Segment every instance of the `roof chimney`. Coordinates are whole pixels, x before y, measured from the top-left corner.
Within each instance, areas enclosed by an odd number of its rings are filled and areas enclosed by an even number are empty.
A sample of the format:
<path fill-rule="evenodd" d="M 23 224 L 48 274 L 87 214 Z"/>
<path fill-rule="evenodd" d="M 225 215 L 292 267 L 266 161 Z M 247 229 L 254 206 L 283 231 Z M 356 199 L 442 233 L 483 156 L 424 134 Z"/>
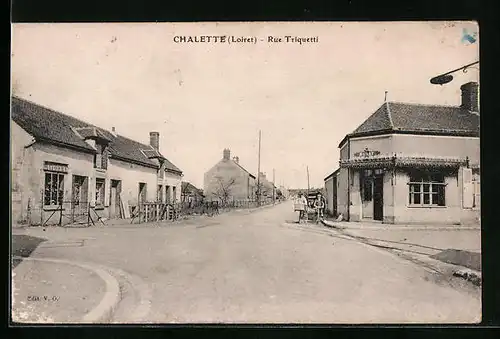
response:
<path fill-rule="evenodd" d="M 117 135 L 116 136 L 116 131 L 115 127 L 112 127 L 111 134 L 116 137 Z"/>
<path fill-rule="evenodd" d="M 460 87 L 461 91 L 461 107 L 469 111 L 474 112 L 479 112 L 478 88 L 478 82 L 469 82 L 464 84 Z"/>
<path fill-rule="evenodd" d="M 150 144 L 154 149 L 159 151 L 159 132 L 150 132 Z"/>
<path fill-rule="evenodd" d="M 235 156 L 234 158 L 233 156 L 233 160 L 238 164 L 239 164 L 239 157 Z"/>
<path fill-rule="evenodd" d="M 230 160 L 230 150 L 226 148 L 225 150 L 224 148 L 223 155 L 223 159 L 226 160 Z"/>

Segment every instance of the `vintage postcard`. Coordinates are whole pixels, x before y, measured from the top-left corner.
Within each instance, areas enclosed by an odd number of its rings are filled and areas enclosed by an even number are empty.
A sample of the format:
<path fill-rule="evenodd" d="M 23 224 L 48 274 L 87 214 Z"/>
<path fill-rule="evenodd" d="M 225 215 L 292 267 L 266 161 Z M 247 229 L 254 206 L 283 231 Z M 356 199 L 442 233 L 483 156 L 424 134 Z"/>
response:
<path fill-rule="evenodd" d="M 362 324 L 477 323 L 481 321 L 479 29 L 477 22 L 271 22 L 12 24 L 11 166 L 12 322 L 18 325 L 46 323 L 76 324 L 129 323 L 235 323 Z"/>

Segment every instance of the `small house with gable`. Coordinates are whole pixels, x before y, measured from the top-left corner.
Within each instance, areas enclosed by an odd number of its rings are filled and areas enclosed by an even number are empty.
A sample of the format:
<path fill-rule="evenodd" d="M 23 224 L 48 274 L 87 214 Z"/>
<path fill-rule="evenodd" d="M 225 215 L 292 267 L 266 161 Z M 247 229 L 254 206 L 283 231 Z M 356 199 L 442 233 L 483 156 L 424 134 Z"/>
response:
<path fill-rule="evenodd" d="M 240 201 L 254 200 L 256 192 L 256 177 L 239 164 L 239 157 L 231 158 L 230 149 L 224 149 L 222 159 L 220 160 L 204 174 L 204 186 L 203 191 L 207 200 L 212 201 L 228 202 L 233 200 Z"/>

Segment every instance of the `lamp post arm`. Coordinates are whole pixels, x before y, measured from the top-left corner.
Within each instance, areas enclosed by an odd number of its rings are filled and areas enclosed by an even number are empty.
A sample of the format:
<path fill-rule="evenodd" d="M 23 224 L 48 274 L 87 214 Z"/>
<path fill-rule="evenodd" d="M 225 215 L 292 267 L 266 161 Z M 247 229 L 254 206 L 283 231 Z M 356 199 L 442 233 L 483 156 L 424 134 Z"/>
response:
<path fill-rule="evenodd" d="M 474 65 L 479 63 L 479 61 L 477 61 L 469 64 L 456 69 L 440 75 L 441 76 L 445 76 L 456 72 L 462 70 L 465 72 L 468 68 Z"/>

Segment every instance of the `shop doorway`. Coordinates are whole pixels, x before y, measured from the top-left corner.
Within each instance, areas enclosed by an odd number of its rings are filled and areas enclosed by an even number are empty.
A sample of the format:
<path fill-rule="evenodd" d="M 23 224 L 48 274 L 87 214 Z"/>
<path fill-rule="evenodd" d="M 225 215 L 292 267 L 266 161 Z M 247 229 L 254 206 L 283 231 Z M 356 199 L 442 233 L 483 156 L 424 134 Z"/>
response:
<path fill-rule="evenodd" d="M 383 179 L 383 175 L 378 175 L 373 178 L 373 218 L 374 220 L 383 221 L 383 186 L 384 182 Z"/>
<path fill-rule="evenodd" d="M 121 192 L 121 181 L 119 180 L 111 180 L 110 198 L 109 213 L 109 218 L 112 219 L 117 218 L 121 218 L 120 198 Z"/>

